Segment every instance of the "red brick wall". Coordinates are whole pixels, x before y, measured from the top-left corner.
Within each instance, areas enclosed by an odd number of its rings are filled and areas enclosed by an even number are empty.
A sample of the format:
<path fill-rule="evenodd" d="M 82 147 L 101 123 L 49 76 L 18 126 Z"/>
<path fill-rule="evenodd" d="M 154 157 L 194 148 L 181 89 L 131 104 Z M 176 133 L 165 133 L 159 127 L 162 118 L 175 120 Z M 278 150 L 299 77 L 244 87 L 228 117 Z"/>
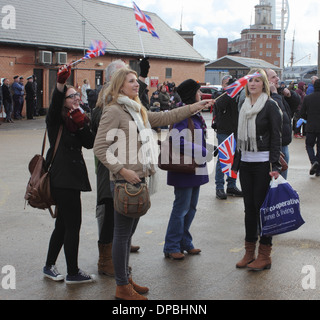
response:
<path fill-rule="evenodd" d="M 26 84 L 26 78 L 34 73 L 33 69 L 43 69 L 43 104 L 44 108 L 49 108 L 49 69 L 58 69 L 58 65 L 41 65 L 37 63 L 38 48 L 0 46 L 0 78 L 9 78 L 11 84 L 15 75 L 23 76 Z M 150 59 L 150 63 L 151 67 L 149 73 L 149 77 L 158 77 L 161 84 L 165 81 L 174 82 L 178 85 L 185 79 L 192 78 L 200 82 L 204 82 L 205 78 L 205 64 L 201 63 L 171 60 Z M 76 87 L 81 88 L 84 79 L 88 79 L 92 89 L 95 87 L 95 70 L 104 70 L 111 61 L 121 58 L 129 64 L 129 60 L 137 60 L 136 57 L 127 57 L 105 55 L 105 56 L 85 61 L 77 66 L 74 70 L 74 83 Z M 76 60 L 82 57 L 82 54 L 78 52 L 68 52 L 68 61 Z M 172 78 L 166 78 L 166 68 L 172 68 Z M 150 92 L 154 92 L 155 88 L 150 88 Z M 25 115 L 25 105 L 22 113 Z M 102 66 L 96 65 L 102 62 Z M 104 82 L 104 73 L 103 80 Z"/>

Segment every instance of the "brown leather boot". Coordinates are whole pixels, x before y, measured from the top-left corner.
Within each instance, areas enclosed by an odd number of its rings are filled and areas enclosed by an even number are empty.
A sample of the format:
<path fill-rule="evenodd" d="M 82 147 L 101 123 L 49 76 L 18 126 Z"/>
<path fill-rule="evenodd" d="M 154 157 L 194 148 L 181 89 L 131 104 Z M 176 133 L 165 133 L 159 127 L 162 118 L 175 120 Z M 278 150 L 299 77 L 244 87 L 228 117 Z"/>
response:
<path fill-rule="evenodd" d="M 258 256 L 256 260 L 249 264 L 248 265 L 249 270 L 256 271 L 260 271 L 271 268 L 271 259 L 270 255 L 271 255 L 272 246 L 270 245 L 265 245 L 260 243 L 258 251 Z"/>
<path fill-rule="evenodd" d="M 103 274 L 109 276 L 114 277 L 114 269 L 112 259 L 112 243 L 106 244 L 104 244 L 98 243 L 99 252 L 98 271 L 99 274 Z"/>
<path fill-rule="evenodd" d="M 140 294 L 144 294 L 148 292 L 149 290 L 149 288 L 148 287 L 144 287 L 140 286 L 133 281 L 132 278 L 129 278 L 129 283 L 133 286 L 134 290 Z"/>
<path fill-rule="evenodd" d="M 127 285 L 117 286 L 116 291 L 115 298 L 121 300 L 148 300 L 147 298 L 141 295 L 137 292 L 134 289 L 131 283 L 130 283 Z"/>
<path fill-rule="evenodd" d="M 236 265 L 237 268 L 246 268 L 248 264 L 254 261 L 255 259 L 255 254 L 256 242 L 247 242 L 246 240 L 245 245 L 245 249 L 246 251 L 244 256 Z"/>

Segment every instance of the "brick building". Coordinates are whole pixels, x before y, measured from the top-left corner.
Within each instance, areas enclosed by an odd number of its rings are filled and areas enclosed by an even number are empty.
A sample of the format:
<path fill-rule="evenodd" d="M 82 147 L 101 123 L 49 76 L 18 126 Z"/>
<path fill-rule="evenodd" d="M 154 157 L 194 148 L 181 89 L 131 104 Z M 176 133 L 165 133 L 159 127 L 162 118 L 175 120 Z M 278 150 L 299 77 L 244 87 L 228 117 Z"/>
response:
<path fill-rule="evenodd" d="M 50 2 L 45 0 L 29 0 L 27 1 L 13 1 L 14 12 L 10 12 L 15 20 L 15 28 L 2 28 L 0 35 L 0 78 L 9 78 L 11 84 L 14 75 L 18 75 L 26 78 L 33 74 L 37 77 L 38 88 L 37 92 L 39 107 L 48 108 L 50 101 L 50 97 L 54 89 L 56 81 L 56 76 L 59 66 L 82 57 L 85 51 L 90 45 L 91 40 L 101 40 L 107 42 L 107 51 L 105 56 L 84 61 L 73 69 L 69 82 L 80 89 L 84 79 L 88 79 L 92 89 L 104 83 L 104 71 L 108 64 L 114 60 L 121 59 L 125 61 L 134 69 L 138 71 L 139 60 L 143 57 L 143 47 L 145 55 L 150 58 L 149 84 L 151 93 L 155 88 L 151 86 L 166 81 L 172 81 L 178 84 L 189 77 L 204 83 L 206 60 L 185 40 L 154 13 L 148 13 L 152 20 L 160 40 L 144 32 L 140 32 L 142 46 L 138 33 L 132 8 L 116 5 L 95 0 L 58 0 Z"/>
<path fill-rule="evenodd" d="M 271 64 L 280 67 L 280 52 L 281 30 L 274 29 L 272 22 L 272 7 L 269 1 L 260 0 L 260 4 L 255 6 L 255 24 L 248 29 L 241 30 L 241 38 L 228 42 L 227 49 L 225 45 L 225 40 L 218 40 L 218 59 L 226 55 L 231 55 L 244 57 L 257 59 L 261 59 Z"/>

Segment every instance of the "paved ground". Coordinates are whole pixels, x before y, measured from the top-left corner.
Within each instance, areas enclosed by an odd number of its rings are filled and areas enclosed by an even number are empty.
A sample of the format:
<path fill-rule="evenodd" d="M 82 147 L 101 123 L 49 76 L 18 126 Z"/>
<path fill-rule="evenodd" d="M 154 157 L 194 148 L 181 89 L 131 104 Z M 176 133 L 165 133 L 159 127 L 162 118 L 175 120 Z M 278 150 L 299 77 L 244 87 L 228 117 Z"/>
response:
<path fill-rule="evenodd" d="M 320 270 L 319 250 L 320 204 L 320 178 L 310 177 L 308 173 L 310 167 L 303 140 L 294 140 L 290 146 L 291 159 L 288 180 L 299 193 L 301 200 L 301 209 L 306 223 L 299 230 L 283 235 L 275 237 L 272 255 L 273 262 L 271 270 L 258 273 L 235 269 L 235 264 L 242 256 L 244 252 L 243 200 L 239 198 L 230 198 L 226 201 L 220 201 L 215 198 L 214 176 L 210 175 L 210 183 L 202 187 L 197 214 L 192 226 L 192 231 L 195 246 L 202 249 L 200 256 L 187 256 L 184 261 L 173 261 L 165 259 L 162 252 L 164 237 L 173 201 L 173 188 L 166 185 L 166 174 L 160 171 L 162 190 L 152 198 L 152 207 L 146 216 L 142 218 L 134 238 L 134 244 L 141 246 L 140 252 L 131 255 L 130 265 L 133 269 L 133 277 L 137 282 L 150 287 L 149 299 L 155 300 L 298 300 L 318 299 L 320 295 L 320 283 L 315 282 L 315 289 L 307 289 L 302 286 L 304 280 L 313 280 Z M 55 283 L 42 277 L 42 270 L 45 260 L 49 238 L 53 229 L 54 221 L 48 213 L 28 207 L 24 208 L 24 199 L 25 187 L 29 177 L 27 166 L 30 159 L 34 154 L 40 152 L 44 128 L 44 119 L 40 118 L 32 121 L 23 120 L 12 124 L 1 124 L 0 130 L 0 300 L 114 300 L 115 283 L 113 278 L 98 276 L 96 283 L 76 286 L 69 286 L 64 283 Z M 79 258 L 79 266 L 87 272 L 97 274 L 97 226 L 95 216 L 95 179 L 93 155 L 92 150 L 85 150 L 84 154 L 88 168 L 93 192 L 82 194 L 83 208 L 83 218 Z M 16 272 L 16 289 L 6 289 L 10 273 L 5 267 L 13 266 Z M 64 255 L 62 251 L 57 264 L 62 273 L 66 273 Z M 303 266 L 311 265 L 313 273 L 302 273 Z M 209 124 L 210 114 L 205 114 Z"/>

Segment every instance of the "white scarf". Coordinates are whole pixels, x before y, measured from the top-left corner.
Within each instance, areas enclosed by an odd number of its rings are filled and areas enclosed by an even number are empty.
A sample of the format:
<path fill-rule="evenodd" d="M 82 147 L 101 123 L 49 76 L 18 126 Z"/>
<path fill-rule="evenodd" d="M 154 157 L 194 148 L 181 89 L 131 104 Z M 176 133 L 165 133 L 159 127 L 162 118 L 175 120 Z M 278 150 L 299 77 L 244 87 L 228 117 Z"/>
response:
<path fill-rule="evenodd" d="M 262 93 L 259 97 L 254 105 L 252 106 L 250 97 L 246 98 L 242 106 L 239 114 L 238 133 L 237 146 L 238 144 L 238 150 L 247 151 L 251 151 L 258 152 L 257 146 L 256 135 L 256 119 L 257 115 L 263 108 L 269 97 L 266 93 Z"/>
<path fill-rule="evenodd" d="M 149 122 L 145 125 L 141 115 L 141 109 L 142 105 L 131 99 L 127 96 L 123 95 L 119 95 L 117 101 L 120 105 L 124 105 L 132 117 L 138 128 L 140 138 L 142 145 L 140 154 L 142 155 L 143 170 L 147 179 L 147 174 L 150 169 L 156 171 L 156 166 L 154 165 L 158 163 L 158 146 L 153 136 L 153 132 Z M 152 196 L 157 190 L 158 176 L 156 173 L 150 177 L 148 183 L 149 192 Z"/>

